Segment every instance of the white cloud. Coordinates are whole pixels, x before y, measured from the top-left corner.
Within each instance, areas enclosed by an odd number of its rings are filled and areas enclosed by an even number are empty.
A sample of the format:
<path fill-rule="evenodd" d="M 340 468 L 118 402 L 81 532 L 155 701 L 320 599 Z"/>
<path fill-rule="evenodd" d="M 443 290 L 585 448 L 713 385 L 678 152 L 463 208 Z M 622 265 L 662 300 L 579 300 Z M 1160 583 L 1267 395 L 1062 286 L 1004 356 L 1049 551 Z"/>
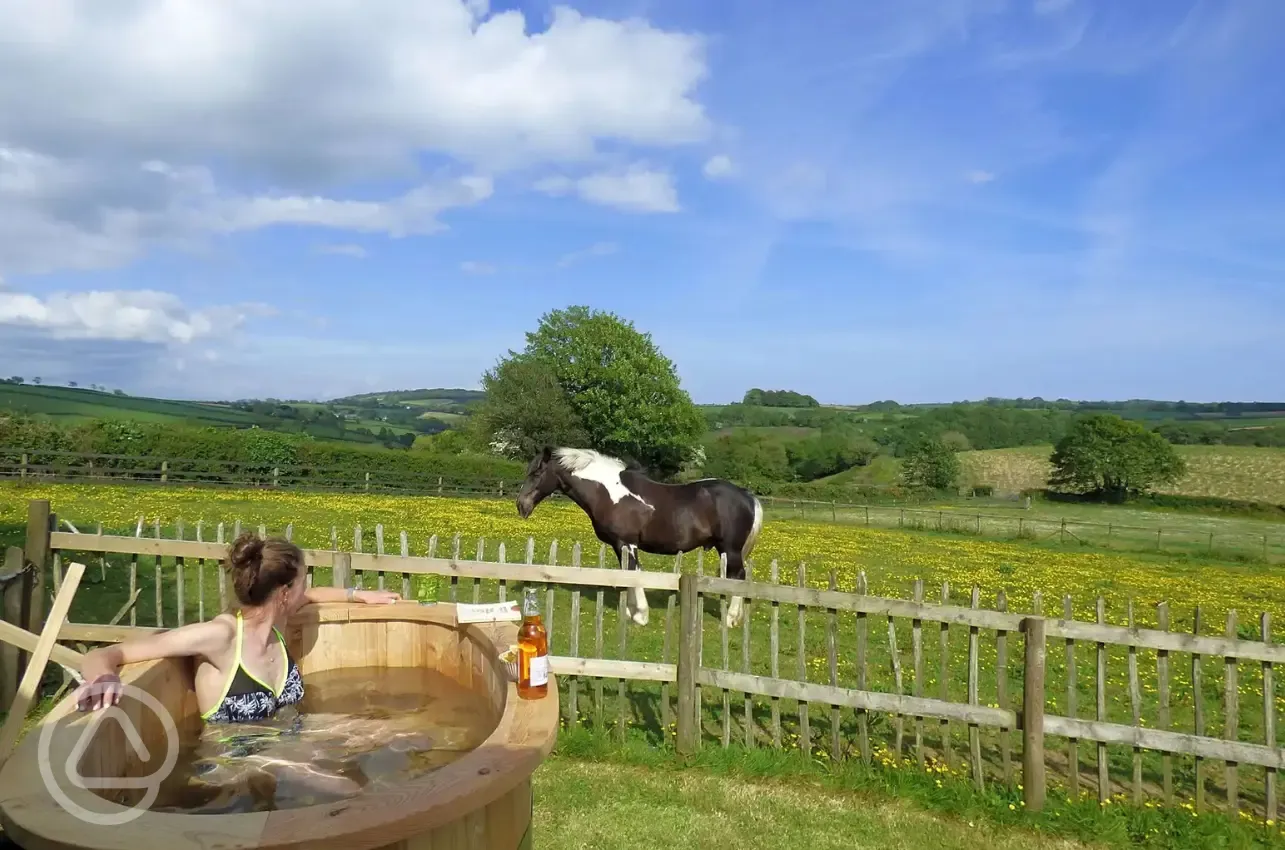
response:
<path fill-rule="evenodd" d="M 193 310 L 187 307 L 173 294 L 149 290 L 117 291 L 56 292 L 44 298 L 24 293 L 0 292 L 0 324 L 39 330 L 56 339 L 123 341 L 170 344 L 191 342 L 198 339 L 224 334 L 240 326 L 246 319 L 274 315 L 275 309 L 267 305 L 254 303 Z"/>
<path fill-rule="evenodd" d="M 975 184 L 983 184 L 988 183 L 994 180 L 996 176 L 993 172 L 979 169 L 974 169 L 969 171 L 965 175 L 965 179 L 969 182 Z"/>
<path fill-rule="evenodd" d="M 735 171 L 735 166 L 732 160 L 727 156 L 723 154 L 719 154 L 712 157 L 706 161 L 703 167 L 703 173 L 707 179 L 716 180 L 732 176 Z"/>
<path fill-rule="evenodd" d="M 676 212 L 680 209 L 672 176 L 666 171 L 635 163 L 626 167 L 592 173 L 575 179 L 560 175 L 550 176 L 537 181 L 532 185 L 536 190 L 555 196 L 574 194 L 588 202 L 632 212 Z"/>
<path fill-rule="evenodd" d="M 404 235 L 435 232 L 440 211 L 489 197 L 491 174 L 551 164 L 595 167 L 603 139 L 615 146 L 669 146 L 704 141 L 711 126 L 694 92 L 706 72 L 703 39 L 633 20 L 608 20 L 557 7 L 541 31 L 530 31 L 520 11 L 489 14 L 485 0 L 327 0 L 323 2 L 144 0 L 104 8 L 71 0 L 0 0 L 0 20 L 6 21 L 6 46 L 0 56 L 0 271 L 108 267 L 131 261 L 154 240 L 179 241 L 282 223 Z M 580 195 L 607 198 L 643 193 L 642 207 L 674 207 L 661 181 L 644 173 L 651 191 L 589 181 Z M 423 186 L 401 197 L 343 199 L 335 187 L 348 180 Z M 463 176 L 422 176 L 419 163 L 437 157 L 456 161 Z M 215 161 L 236 177 L 236 195 L 224 171 L 207 169 Z"/>
<path fill-rule="evenodd" d="M 560 257 L 555 266 L 561 268 L 566 268 L 591 258 L 611 255 L 617 252 L 619 246 L 613 242 L 599 242 L 586 248 L 566 253 Z"/>
<path fill-rule="evenodd" d="M 460 264 L 460 269 L 466 274 L 478 276 L 494 274 L 497 271 L 496 266 L 490 263 L 477 261 L 465 261 Z"/>
<path fill-rule="evenodd" d="M 327 244 L 321 245 L 316 249 L 319 253 L 343 256 L 347 256 L 359 259 L 365 259 L 368 255 L 367 249 L 357 244 L 341 243 L 339 244 Z"/>

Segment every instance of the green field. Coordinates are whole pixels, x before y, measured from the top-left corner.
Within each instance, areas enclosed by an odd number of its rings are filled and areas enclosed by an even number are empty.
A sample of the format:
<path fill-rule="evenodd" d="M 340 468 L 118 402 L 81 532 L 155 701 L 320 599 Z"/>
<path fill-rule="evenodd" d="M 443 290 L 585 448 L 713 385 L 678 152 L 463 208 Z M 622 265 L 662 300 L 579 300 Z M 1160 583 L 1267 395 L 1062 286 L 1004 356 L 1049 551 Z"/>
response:
<path fill-rule="evenodd" d="M 1211 497 L 1285 505 L 1285 449 L 1215 445 L 1211 446 L 1174 446 L 1188 466 L 1188 474 L 1173 486 L 1156 488 L 1161 492 L 1198 497 Z M 1044 487 L 1051 470 L 1048 459 L 1053 447 L 1046 445 L 960 453 L 965 480 L 969 483 L 994 485 L 997 492 L 1018 492 L 1024 489 Z"/>
<path fill-rule="evenodd" d="M 79 388 L 12 384 L 2 383 L 0 387 L 0 412 L 27 413 L 49 417 L 61 423 L 74 424 L 92 419 L 108 419 L 168 423 L 195 423 L 203 425 L 234 426 L 246 427 L 259 421 L 259 416 L 218 404 L 135 397 Z"/>

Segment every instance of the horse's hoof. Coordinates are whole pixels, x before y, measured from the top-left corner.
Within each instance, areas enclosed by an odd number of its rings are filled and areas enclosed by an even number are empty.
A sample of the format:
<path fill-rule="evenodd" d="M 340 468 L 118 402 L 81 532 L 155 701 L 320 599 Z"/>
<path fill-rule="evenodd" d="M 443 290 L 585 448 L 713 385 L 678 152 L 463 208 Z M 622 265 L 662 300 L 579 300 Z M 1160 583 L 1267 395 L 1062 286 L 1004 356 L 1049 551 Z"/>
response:
<path fill-rule="evenodd" d="M 632 621 L 637 625 L 642 626 L 646 626 L 649 621 L 649 610 L 647 609 L 633 611 L 630 616 Z"/>

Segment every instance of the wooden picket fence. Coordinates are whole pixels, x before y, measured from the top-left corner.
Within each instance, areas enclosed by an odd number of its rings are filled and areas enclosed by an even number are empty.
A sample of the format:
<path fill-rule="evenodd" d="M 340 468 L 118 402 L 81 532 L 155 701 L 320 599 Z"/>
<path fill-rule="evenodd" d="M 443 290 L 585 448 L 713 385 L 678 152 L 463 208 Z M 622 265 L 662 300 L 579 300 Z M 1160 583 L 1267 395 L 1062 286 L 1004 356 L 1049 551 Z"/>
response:
<path fill-rule="evenodd" d="M 1081 743 L 1096 749 L 1096 795 L 1177 805 L 1175 779 L 1192 780 L 1195 810 L 1223 809 L 1277 822 L 1276 773 L 1285 766 L 1285 751 L 1276 738 L 1274 664 L 1285 662 L 1285 646 L 1272 644 L 1270 616 L 1261 615 L 1258 640 L 1240 638 L 1235 611 L 1229 612 L 1225 638 L 1202 634 L 1199 608 L 1191 632 L 1170 631 L 1168 605 L 1156 608 L 1158 628 L 1139 627 L 1130 600 L 1127 625 L 1107 624 L 1104 599 L 1096 599 L 1096 622 L 1076 621 L 1069 596 L 1059 617 L 1047 615 L 1039 592 L 1020 613 L 1000 591 L 993 611 L 981 606 L 980 588 L 972 587 L 967 605 L 951 604 L 950 588 L 943 585 L 940 603 L 926 603 L 921 580 L 909 600 L 870 595 L 862 573 L 854 591 L 840 590 L 833 571 L 824 587 L 809 586 L 804 564 L 791 584 L 781 583 L 778 563 L 770 563 L 768 579 L 733 580 L 706 572 L 700 552 L 691 571 L 679 554 L 670 571 L 609 569 L 600 545 L 597 566 L 583 566 L 581 544 L 573 545 L 569 566 L 559 565 L 556 539 L 544 564 L 535 563 L 534 541 L 528 538 L 521 562 L 509 562 L 502 542 L 486 560 L 486 541 L 478 540 L 474 558 L 463 558 L 458 533 L 445 545 L 432 536 L 423 555 L 412 554 L 407 533 L 399 533 L 397 554 L 387 553 L 383 526 L 375 526 L 375 552 L 367 552 L 358 526 L 351 551 L 343 550 L 332 528 L 330 549 L 304 548 L 310 584 L 391 588 L 423 601 L 504 601 L 520 585 L 540 585 L 568 722 L 614 726 L 622 738 L 643 710 L 629 700 L 640 689 L 657 688 L 658 724 L 683 755 L 716 741 L 722 746 L 794 747 L 820 758 L 896 759 L 899 763 L 965 769 L 978 789 L 993 781 L 1020 788 L 1027 809 L 1044 806 L 1050 764 L 1072 794 L 1082 793 Z M 83 645 L 110 642 L 207 618 L 226 608 L 230 590 L 218 565 L 241 526 L 190 529 L 176 522 L 171 539 L 140 521 L 133 535 L 59 530 L 45 500 L 31 504 L 22 582 L 7 573 L 0 583 L 30 597 L 16 605 L 5 592 L 4 618 L 39 632 L 45 575 L 57 591 L 65 558 L 90 565 L 72 613 L 85 610 L 94 571 L 104 589 L 116 582 L 124 602 L 110 622 L 67 622 L 58 640 Z M 1109 717 L 1108 659 L 1116 648 L 1126 656 L 1129 723 Z M 1223 659 L 1222 736 L 1210 734 L 1203 661 Z M 1191 731 L 1177 731 L 1174 719 L 1178 653 L 1190 659 Z M 637 587 L 665 600 L 646 627 L 631 624 L 625 614 L 625 590 Z M 1241 714 L 1239 671 L 1251 664 L 1261 666 L 1262 716 Z M 1093 717 L 1081 716 L 1077 650 L 1087 644 L 1094 654 Z M 966 698 L 952 697 L 952 638 L 966 634 Z M 627 645 L 663 628 L 659 658 L 630 659 Z M 808 616 L 825 618 L 819 683 L 809 670 L 817 638 L 808 639 Z M 738 635 L 729 630 L 723 618 L 732 594 L 747 600 Z M 927 693 L 930 632 L 937 631 L 937 694 Z M 7 700 L 22 665 L 4 661 L 0 700 Z M 1155 687 L 1144 687 L 1139 651 L 1155 653 Z M 604 622 L 614 613 L 619 650 L 607 658 Z M 618 712 L 608 721 L 603 689 L 614 680 Z M 958 728 L 967 732 L 962 762 L 956 760 L 952 742 Z M 1064 680 L 1065 694 L 1048 684 L 1052 658 Z M 899 645 L 898 622 L 910 623 L 910 655 Z M 794 622 L 794 651 L 782 645 L 783 620 Z M 594 607 L 588 652 L 583 616 L 591 593 Z M 1130 759 L 1117 761 L 1113 781 L 1110 748 L 1130 750 Z M 907 721 L 913 724 L 913 759 L 904 753 Z M 993 681 L 995 702 L 982 698 L 982 680 Z M 730 649 L 740 639 L 740 670 L 733 669 Z M 1256 726 L 1257 741 L 1243 740 L 1242 726 Z M 1142 717 L 1154 694 L 1154 726 Z M 782 669 L 782 655 L 793 655 L 793 675 Z M 1160 763 L 1149 780 L 1143 760 Z M 154 617 L 140 617 L 154 602 Z M 616 594 L 613 613 L 605 594 Z M 887 646 L 879 633 L 885 619 Z"/>

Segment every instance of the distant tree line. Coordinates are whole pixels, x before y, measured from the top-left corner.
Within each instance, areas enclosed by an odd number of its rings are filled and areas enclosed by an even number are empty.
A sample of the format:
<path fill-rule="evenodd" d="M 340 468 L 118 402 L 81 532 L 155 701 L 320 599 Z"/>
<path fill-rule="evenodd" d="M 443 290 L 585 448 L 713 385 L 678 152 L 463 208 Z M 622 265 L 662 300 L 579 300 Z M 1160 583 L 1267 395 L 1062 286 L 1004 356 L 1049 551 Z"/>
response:
<path fill-rule="evenodd" d="M 321 440 L 305 434 L 283 432 L 257 428 L 200 427 L 110 419 L 90 420 L 71 426 L 19 414 L 0 414 L 0 446 L 10 463 L 16 462 L 18 452 L 56 451 L 152 458 L 159 460 L 219 461 L 250 465 L 260 469 L 309 467 L 334 470 L 337 476 L 358 480 L 367 472 L 392 476 L 461 479 L 520 479 L 524 466 L 497 456 L 472 452 L 407 451 Z M 127 461 L 100 461 L 104 466 L 129 467 Z"/>
<path fill-rule="evenodd" d="M 807 408 L 815 408 L 821 406 L 814 397 L 789 390 L 764 390 L 757 388 L 752 388 L 745 393 L 742 400 L 742 404 L 764 407 Z"/>

